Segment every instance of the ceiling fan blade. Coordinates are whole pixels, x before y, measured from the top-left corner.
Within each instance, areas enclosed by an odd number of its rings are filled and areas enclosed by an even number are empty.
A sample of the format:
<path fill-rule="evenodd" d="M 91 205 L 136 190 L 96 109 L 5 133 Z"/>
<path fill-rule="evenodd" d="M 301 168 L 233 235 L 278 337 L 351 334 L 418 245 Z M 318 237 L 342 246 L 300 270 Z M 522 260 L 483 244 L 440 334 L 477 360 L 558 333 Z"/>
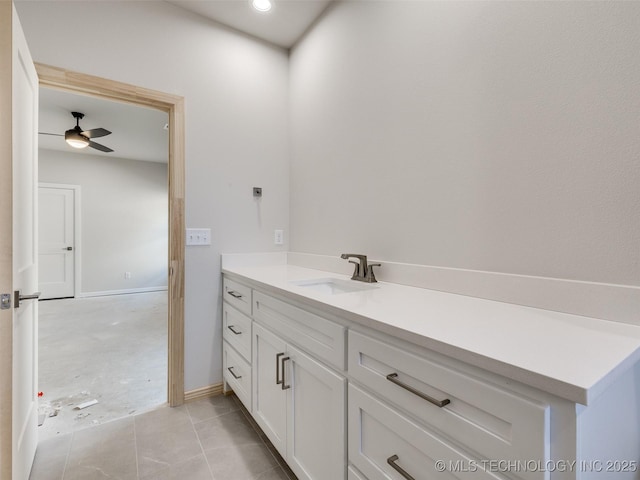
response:
<path fill-rule="evenodd" d="M 109 153 L 115 151 L 111 149 L 110 148 L 92 141 L 89 141 L 89 146 L 95 149 L 105 152 Z"/>
<path fill-rule="evenodd" d="M 43 135 L 58 136 L 64 136 L 64 134 L 58 134 L 42 132 L 38 132 L 38 133 Z"/>
<path fill-rule="evenodd" d="M 81 134 L 85 136 L 88 138 L 96 138 L 105 136 L 111 134 L 112 132 L 103 128 L 96 128 L 94 129 L 89 130 L 81 132 L 83 133 Z"/>

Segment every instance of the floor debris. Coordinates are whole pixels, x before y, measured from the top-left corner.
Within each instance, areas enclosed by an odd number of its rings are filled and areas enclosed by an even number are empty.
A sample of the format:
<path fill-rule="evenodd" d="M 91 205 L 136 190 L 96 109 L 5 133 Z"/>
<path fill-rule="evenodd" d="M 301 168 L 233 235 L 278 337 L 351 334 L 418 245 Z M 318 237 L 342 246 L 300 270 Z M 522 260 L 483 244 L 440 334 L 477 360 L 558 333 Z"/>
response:
<path fill-rule="evenodd" d="M 74 407 L 75 410 L 81 410 L 83 409 L 99 403 L 98 400 L 94 399 L 89 401 L 81 403 Z"/>

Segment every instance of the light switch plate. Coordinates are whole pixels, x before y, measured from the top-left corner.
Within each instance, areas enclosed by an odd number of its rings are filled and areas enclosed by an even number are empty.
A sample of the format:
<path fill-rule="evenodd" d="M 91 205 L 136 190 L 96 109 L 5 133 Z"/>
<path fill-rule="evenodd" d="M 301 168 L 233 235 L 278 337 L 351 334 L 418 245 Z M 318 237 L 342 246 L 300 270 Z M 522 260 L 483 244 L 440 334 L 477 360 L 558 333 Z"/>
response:
<path fill-rule="evenodd" d="M 195 228 L 188 228 L 186 231 L 186 245 L 190 246 L 194 246 L 211 245 L 211 229 Z"/>

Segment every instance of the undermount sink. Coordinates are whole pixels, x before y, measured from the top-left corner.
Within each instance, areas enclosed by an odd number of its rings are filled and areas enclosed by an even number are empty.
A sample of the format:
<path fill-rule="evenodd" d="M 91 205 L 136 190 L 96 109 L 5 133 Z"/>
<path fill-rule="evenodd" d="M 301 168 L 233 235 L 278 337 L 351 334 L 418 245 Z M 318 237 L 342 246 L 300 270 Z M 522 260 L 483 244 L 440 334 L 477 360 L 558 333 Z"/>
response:
<path fill-rule="evenodd" d="M 379 287 L 369 284 L 350 280 L 346 280 L 334 278 L 321 278 L 317 279 L 294 281 L 289 282 L 293 285 L 300 287 L 308 288 L 317 292 L 332 295 L 364 291 L 378 288 Z"/>

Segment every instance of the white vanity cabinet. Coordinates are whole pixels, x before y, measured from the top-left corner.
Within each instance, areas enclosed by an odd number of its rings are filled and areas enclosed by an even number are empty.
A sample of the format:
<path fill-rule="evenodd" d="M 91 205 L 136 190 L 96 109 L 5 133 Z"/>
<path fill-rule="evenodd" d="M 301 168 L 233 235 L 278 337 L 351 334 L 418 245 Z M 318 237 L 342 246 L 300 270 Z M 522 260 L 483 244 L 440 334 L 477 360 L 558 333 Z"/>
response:
<path fill-rule="evenodd" d="M 441 363 L 427 354 L 420 355 L 382 340 L 351 330 L 349 334 L 348 351 L 349 376 L 365 388 L 349 386 L 349 460 L 372 480 L 394 478 L 391 473 L 400 469 L 410 478 L 422 478 L 427 471 L 435 478 L 462 478 L 473 470 L 476 478 L 502 478 L 484 469 L 485 462 L 498 459 L 513 464 L 534 461 L 544 465 L 549 459 L 550 433 L 550 405 L 524 397 Z M 518 477 L 529 480 L 545 480 L 545 472 L 532 470 L 518 472 Z M 441 473 L 437 470 L 440 466 L 446 466 Z"/>
<path fill-rule="evenodd" d="M 252 322 L 251 318 L 242 313 L 225 301 L 223 307 L 223 376 L 225 381 L 236 394 L 248 410 L 251 410 L 251 361 L 252 357 L 251 346 L 251 340 Z"/>
<path fill-rule="evenodd" d="M 291 267 L 226 270 L 223 283 L 224 377 L 300 480 L 472 480 L 640 480 L 640 362 L 628 364 L 623 372 L 589 390 L 590 397 L 582 398 L 572 390 L 556 389 L 560 374 L 543 379 L 531 375 L 522 379 L 512 362 L 505 362 L 503 370 L 493 370 L 428 346 L 395 326 L 397 311 L 411 318 L 413 312 L 396 308 L 397 297 L 422 295 L 416 289 L 406 292 L 389 285 L 389 300 L 376 289 L 335 301 L 308 298 L 287 286 L 307 274 Z M 441 301 L 451 309 L 451 297 L 428 292 L 429 303 Z M 593 334 L 579 323 L 569 331 L 588 339 Z M 607 325 L 607 335 L 620 341 L 614 334 L 625 327 Z M 555 345 L 553 341 L 541 342 L 540 355 L 545 356 L 544 345 Z M 535 312 L 534 320 L 541 321 L 546 312 Z M 374 316 L 389 316 L 389 325 Z M 293 273 L 285 284 L 283 271 Z M 557 364 L 561 373 L 573 369 Z M 436 323 L 439 318 L 425 317 L 425 321 Z M 421 309 L 413 320 L 422 321 Z"/>
<path fill-rule="evenodd" d="M 251 288 L 241 283 L 225 277 L 223 280 L 223 300 L 234 306 L 238 310 L 243 313 L 250 316 L 252 313 L 252 292 Z"/>
<path fill-rule="evenodd" d="M 235 393 L 249 411 L 251 411 L 251 365 L 252 361 L 251 342 L 252 319 L 250 318 L 252 311 L 252 288 L 225 277 L 223 277 L 223 378 L 225 382 Z"/>
<path fill-rule="evenodd" d="M 256 290 L 235 280 L 224 277 L 223 283 L 223 358 L 224 378 L 250 412 L 258 424 L 300 480 L 344 480 L 347 474 L 346 421 L 346 379 L 344 375 L 346 330 L 343 326 Z"/>
<path fill-rule="evenodd" d="M 397 405 L 410 416 L 414 417 L 427 428 L 440 432 L 450 438 L 479 459 L 500 459 L 514 464 L 535 461 L 545 464 L 549 460 L 550 430 L 549 426 L 550 408 L 548 404 L 518 395 L 457 369 L 450 368 L 425 354 L 419 355 L 384 341 L 351 330 L 349 334 L 348 355 L 350 377 L 360 382 L 384 403 Z M 358 442 L 366 443 L 367 437 L 364 431 L 358 429 L 359 424 L 350 422 L 355 431 L 350 430 L 350 455 L 355 454 L 357 458 L 362 449 Z M 366 411 L 357 406 L 351 406 L 352 401 L 368 398 L 366 393 L 350 395 L 350 421 L 353 413 Z M 543 472 L 525 471 L 518 476 L 525 479 L 540 480 L 544 478 Z M 386 408 L 371 400 L 367 405 L 381 412 Z M 457 458 L 463 464 L 474 465 L 463 457 Z M 396 424 L 412 424 L 407 420 Z M 431 456 L 436 459 L 445 457 Z"/>
<path fill-rule="evenodd" d="M 471 472 L 474 478 L 481 480 L 502 480 L 497 476 L 480 468 L 473 469 L 475 459 L 463 450 L 450 444 L 438 435 L 401 414 L 395 409 L 364 390 L 350 384 L 349 389 L 349 460 L 371 480 L 406 479 L 405 480 L 467 478 Z M 459 473 L 449 466 L 461 466 Z"/>
<path fill-rule="evenodd" d="M 272 332 L 256 323 L 253 330 L 254 357 L 253 372 L 253 414 L 254 418 L 300 480 L 344 479 L 346 472 L 345 443 L 345 397 L 346 379 L 288 343 Z"/>

